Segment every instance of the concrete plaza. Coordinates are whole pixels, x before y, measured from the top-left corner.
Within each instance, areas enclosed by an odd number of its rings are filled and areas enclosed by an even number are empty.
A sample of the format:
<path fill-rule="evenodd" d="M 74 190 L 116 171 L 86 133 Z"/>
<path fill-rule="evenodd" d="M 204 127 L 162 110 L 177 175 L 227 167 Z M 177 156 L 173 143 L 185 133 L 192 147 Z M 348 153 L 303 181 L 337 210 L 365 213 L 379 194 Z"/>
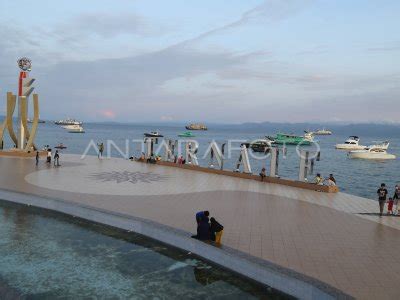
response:
<path fill-rule="evenodd" d="M 174 228 L 186 231 L 188 235 L 195 232 L 194 214 L 201 210 L 208 210 L 224 227 L 223 245 L 319 280 L 356 298 L 383 299 L 400 298 L 400 260 L 397 255 L 400 251 L 400 218 L 387 216 L 379 217 L 377 201 L 339 193 L 329 194 L 280 185 L 156 165 L 133 162 L 117 158 L 99 160 L 96 156 L 83 159 L 76 155 L 62 155 L 61 167 L 48 166 L 43 160 L 36 167 L 33 159 L 23 158 L 0 157 L 0 189 L 77 203 L 92 207 L 142 218 Z"/>

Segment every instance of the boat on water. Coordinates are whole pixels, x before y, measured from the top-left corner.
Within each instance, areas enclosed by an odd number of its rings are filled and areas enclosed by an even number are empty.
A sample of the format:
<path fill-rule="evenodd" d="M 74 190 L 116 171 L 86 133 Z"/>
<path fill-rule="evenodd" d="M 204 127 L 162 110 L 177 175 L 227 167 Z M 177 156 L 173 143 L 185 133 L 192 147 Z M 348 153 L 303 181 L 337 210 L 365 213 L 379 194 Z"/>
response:
<path fill-rule="evenodd" d="M 324 127 L 321 131 L 321 129 L 316 130 L 314 133 L 314 135 L 331 135 L 332 133 L 332 131 L 328 130 L 327 131 Z"/>
<path fill-rule="evenodd" d="M 272 141 L 268 139 L 261 139 L 253 142 L 249 145 L 253 152 L 260 152 L 265 153 L 270 149 L 272 145 Z"/>
<path fill-rule="evenodd" d="M 351 136 L 342 144 L 336 144 L 336 149 L 345 150 L 364 150 L 368 147 L 359 144 L 360 138 L 357 136 Z"/>
<path fill-rule="evenodd" d="M 65 120 L 63 120 L 55 121 L 56 126 L 57 125 L 82 125 L 83 123 L 79 121 L 78 121 L 75 119 L 68 118 Z"/>
<path fill-rule="evenodd" d="M 195 137 L 195 136 L 192 132 L 188 131 L 183 133 L 178 134 L 179 137 Z"/>
<path fill-rule="evenodd" d="M 389 141 L 373 141 L 373 143 L 376 143 L 367 147 L 369 148 L 377 148 L 385 150 L 387 150 L 389 146 Z"/>
<path fill-rule="evenodd" d="M 354 159 L 361 159 L 380 160 L 391 160 L 396 159 L 396 156 L 392 154 L 387 153 L 386 149 L 371 147 L 373 148 L 368 148 L 364 150 L 354 150 L 349 152 L 348 157 Z"/>
<path fill-rule="evenodd" d="M 45 120 L 40 119 L 39 118 L 38 123 L 45 123 Z M 29 123 L 33 123 L 33 120 L 28 118 L 27 121 Z"/>
<path fill-rule="evenodd" d="M 164 136 L 157 131 L 154 131 L 149 133 L 144 133 L 144 136 L 147 137 L 153 137 L 155 138 L 162 137 Z"/>
<path fill-rule="evenodd" d="M 62 143 L 61 143 L 57 145 L 53 148 L 60 149 L 66 149 L 67 147 Z"/>
<path fill-rule="evenodd" d="M 304 136 L 300 136 L 291 134 L 278 133 L 275 137 L 266 137 L 270 140 L 271 140 L 273 144 L 297 145 L 309 145 L 314 141 L 313 138 L 313 134 L 309 132 L 306 132 Z"/>
<path fill-rule="evenodd" d="M 64 128 L 70 133 L 85 133 L 85 132 L 84 128 L 80 125 L 66 125 L 68 126 L 63 126 L 63 128 Z"/>
<path fill-rule="evenodd" d="M 207 126 L 201 123 L 194 123 L 190 124 L 184 127 L 188 130 L 208 130 Z"/>

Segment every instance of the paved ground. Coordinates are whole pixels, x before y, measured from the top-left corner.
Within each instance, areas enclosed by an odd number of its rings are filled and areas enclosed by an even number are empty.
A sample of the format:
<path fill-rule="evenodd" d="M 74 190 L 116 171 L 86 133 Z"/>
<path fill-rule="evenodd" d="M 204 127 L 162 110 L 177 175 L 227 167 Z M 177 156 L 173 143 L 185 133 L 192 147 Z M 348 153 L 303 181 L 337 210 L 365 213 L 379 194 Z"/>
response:
<path fill-rule="evenodd" d="M 81 160 L 79 156 L 67 155 L 62 157 L 63 166 L 58 168 L 48 167 L 43 161 L 37 168 L 32 159 L 20 158 L 0 158 L 0 188 L 68 200 L 148 219 L 190 232 L 195 232 L 194 215 L 197 211 L 207 209 L 226 227 L 222 242 L 228 246 L 321 280 L 358 298 L 391 299 L 400 297 L 400 258 L 400 217 L 377 217 L 378 202 L 345 194 L 328 194 L 242 179 L 127 161 L 120 159 L 99 160 L 93 156 Z"/>

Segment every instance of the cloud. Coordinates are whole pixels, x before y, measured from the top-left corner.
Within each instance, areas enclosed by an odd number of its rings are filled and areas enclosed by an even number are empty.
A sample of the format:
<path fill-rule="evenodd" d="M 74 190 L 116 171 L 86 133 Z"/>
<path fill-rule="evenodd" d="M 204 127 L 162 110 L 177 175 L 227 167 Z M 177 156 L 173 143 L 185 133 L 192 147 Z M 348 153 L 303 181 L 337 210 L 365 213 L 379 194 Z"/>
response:
<path fill-rule="evenodd" d="M 136 14 L 128 13 L 117 14 L 103 13 L 91 13 L 89 14 L 81 14 L 57 26 L 53 33 L 64 38 L 67 37 L 70 39 L 79 39 L 85 36 L 97 35 L 102 38 L 113 38 L 121 34 L 144 36 L 158 34 L 161 32 L 159 28 L 157 28 L 140 16 Z"/>
<path fill-rule="evenodd" d="M 396 51 L 400 51 L 400 45 L 396 46 L 395 45 L 393 46 L 388 46 L 374 47 L 368 48 L 367 51 L 374 52 L 383 52 Z"/>
<path fill-rule="evenodd" d="M 160 119 L 162 121 L 172 121 L 175 119 L 171 116 L 161 116 Z"/>
<path fill-rule="evenodd" d="M 274 22 L 282 20 L 291 16 L 292 15 L 297 13 L 304 9 L 314 2 L 314 0 L 266 0 L 259 5 L 243 13 L 240 18 L 222 26 L 203 33 L 196 37 L 186 41 L 185 43 L 194 43 L 204 39 L 212 35 L 216 34 L 220 34 L 226 31 L 249 24 L 251 22 Z"/>
<path fill-rule="evenodd" d="M 104 117 L 108 119 L 114 119 L 117 115 L 114 111 L 110 109 L 105 109 L 107 110 L 102 110 L 98 113 L 103 117 Z"/>

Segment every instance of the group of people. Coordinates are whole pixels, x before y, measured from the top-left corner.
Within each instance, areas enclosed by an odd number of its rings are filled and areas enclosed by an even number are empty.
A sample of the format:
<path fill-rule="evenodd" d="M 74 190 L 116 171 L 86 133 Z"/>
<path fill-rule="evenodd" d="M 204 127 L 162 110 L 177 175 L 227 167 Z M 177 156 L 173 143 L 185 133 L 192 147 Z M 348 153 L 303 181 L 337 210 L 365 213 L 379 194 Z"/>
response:
<path fill-rule="evenodd" d="M 398 215 L 400 211 L 399 208 L 400 191 L 400 187 L 397 185 L 395 186 L 394 195 L 387 200 L 388 191 L 386 187 L 385 183 L 382 183 L 379 189 L 377 190 L 379 205 L 380 213 L 380 217 L 381 215 L 382 217 L 384 209 L 386 203 L 387 205 L 387 214 L 390 215 Z M 396 207 L 395 211 L 394 209 L 394 204 Z"/>
<path fill-rule="evenodd" d="M 327 178 L 323 178 L 320 173 L 317 173 L 316 177 L 314 179 L 314 183 L 318 185 L 335 186 L 336 186 L 336 180 L 333 175 L 334 174 L 329 174 L 329 177 Z"/>
<path fill-rule="evenodd" d="M 217 244 L 221 244 L 221 240 L 223 233 L 224 227 L 218 222 L 213 217 L 209 218 L 209 211 L 201 211 L 195 214 L 197 226 L 197 234 L 191 237 L 201 240 L 205 241 L 210 240 L 214 241 Z"/>
<path fill-rule="evenodd" d="M 46 163 L 50 165 L 51 164 L 52 156 L 52 149 L 47 146 L 46 147 L 47 154 L 46 157 Z M 59 152 L 60 151 L 56 150 L 53 158 L 54 160 L 54 166 L 60 166 L 59 160 L 60 158 Z M 40 157 L 40 155 L 39 151 L 36 151 L 36 167 L 39 163 Z"/>

